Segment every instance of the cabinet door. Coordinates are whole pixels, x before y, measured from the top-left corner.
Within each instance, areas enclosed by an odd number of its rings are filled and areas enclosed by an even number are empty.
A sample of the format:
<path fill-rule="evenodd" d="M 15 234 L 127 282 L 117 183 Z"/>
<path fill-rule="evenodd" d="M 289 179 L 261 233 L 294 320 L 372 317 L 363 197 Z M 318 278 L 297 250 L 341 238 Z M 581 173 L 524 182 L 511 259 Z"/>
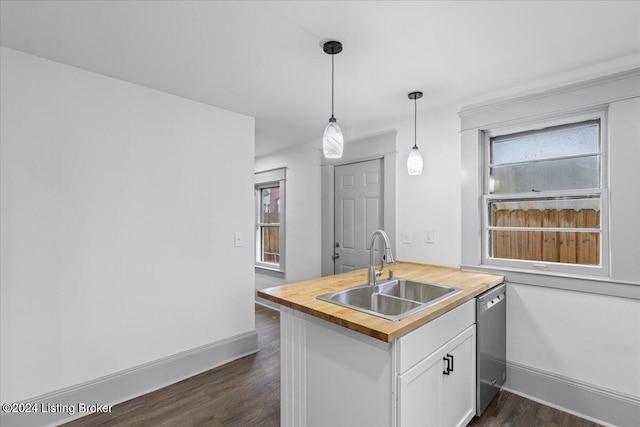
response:
<path fill-rule="evenodd" d="M 398 426 L 442 426 L 441 412 L 443 392 L 442 388 L 443 384 L 442 378 L 444 366 L 441 352 L 435 352 L 398 377 Z"/>
<path fill-rule="evenodd" d="M 398 376 L 398 426 L 434 426 L 443 427 L 464 426 L 472 419 L 475 413 L 475 399 L 476 345 L 475 324 L 467 329 L 403 374 Z"/>
<path fill-rule="evenodd" d="M 476 395 L 476 345 L 475 324 L 458 336 L 444 347 L 444 357 L 449 357 L 453 365 L 449 375 L 444 375 L 442 388 L 443 398 L 442 426 L 465 426 L 473 417 L 475 413 Z"/>

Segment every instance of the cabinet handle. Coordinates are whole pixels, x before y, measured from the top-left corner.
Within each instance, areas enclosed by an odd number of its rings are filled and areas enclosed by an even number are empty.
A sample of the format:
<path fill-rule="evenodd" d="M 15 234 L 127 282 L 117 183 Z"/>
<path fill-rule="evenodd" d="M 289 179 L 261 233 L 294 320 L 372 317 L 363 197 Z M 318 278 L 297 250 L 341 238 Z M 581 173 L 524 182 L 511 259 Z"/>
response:
<path fill-rule="evenodd" d="M 451 372 L 450 365 L 450 361 L 447 354 L 447 356 L 443 357 L 443 360 L 446 361 L 447 365 L 444 371 L 443 372 L 444 375 L 450 375 L 450 370 Z"/>
<path fill-rule="evenodd" d="M 447 364 L 445 369 L 443 372 L 444 375 L 450 375 L 450 373 L 454 371 L 454 356 L 450 354 L 447 353 L 443 358 L 443 359 Z"/>

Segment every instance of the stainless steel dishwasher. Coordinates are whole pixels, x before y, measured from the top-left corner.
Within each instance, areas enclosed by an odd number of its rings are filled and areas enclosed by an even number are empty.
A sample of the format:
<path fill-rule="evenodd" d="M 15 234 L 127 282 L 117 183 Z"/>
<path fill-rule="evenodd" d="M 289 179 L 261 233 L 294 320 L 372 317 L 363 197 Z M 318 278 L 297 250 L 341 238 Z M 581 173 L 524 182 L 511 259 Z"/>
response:
<path fill-rule="evenodd" d="M 501 284 L 482 294 L 476 298 L 477 348 L 477 408 L 476 413 L 479 417 L 489 405 L 506 381 L 506 284 Z"/>

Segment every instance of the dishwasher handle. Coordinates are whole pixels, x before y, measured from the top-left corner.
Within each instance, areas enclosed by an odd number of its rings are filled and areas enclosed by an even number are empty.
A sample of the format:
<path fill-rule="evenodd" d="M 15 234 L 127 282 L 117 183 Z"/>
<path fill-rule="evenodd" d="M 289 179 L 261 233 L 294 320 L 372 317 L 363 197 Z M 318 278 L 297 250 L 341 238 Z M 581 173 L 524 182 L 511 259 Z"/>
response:
<path fill-rule="evenodd" d="M 503 293 L 496 296 L 494 297 L 484 304 L 482 305 L 482 309 L 483 311 L 488 310 L 495 306 L 501 302 L 504 301 L 505 297 L 505 293 Z"/>
<path fill-rule="evenodd" d="M 495 288 L 488 291 L 484 294 L 478 297 L 478 304 L 479 314 L 491 309 L 492 308 L 499 305 L 502 305 L 506 299 L 506 287 L 504 283 Z"/>

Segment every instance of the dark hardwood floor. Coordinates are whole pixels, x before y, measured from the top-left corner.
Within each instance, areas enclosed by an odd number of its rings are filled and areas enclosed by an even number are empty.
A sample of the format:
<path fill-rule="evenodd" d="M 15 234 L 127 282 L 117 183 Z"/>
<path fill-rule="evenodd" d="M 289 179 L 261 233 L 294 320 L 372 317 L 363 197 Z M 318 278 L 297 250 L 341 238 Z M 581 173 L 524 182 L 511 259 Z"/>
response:
<path fill-rule="evenodd" d="M 600 426 L 599 424 L 583 419 L 573 415 L 505 391 L 500 391 L 480 418 L 475 416 L 468 426 L 481 426 L 485 427 L 504 426 L 522 427 L 534 426 L 557 427 L 596 427 Z"/>
<path fill-rule="evenodd" d="M 280 418 L 280 359 L 279 312 L 256 304 L 256 323 L 260 352 L 232 362 L 156 391 L 114 406 L 111 413 L 95 414 L 64 424 L 65 427 L 90 426 L 176 426 L 185 427 L 208 426 L 278 426 Z M 500 392 L 482 416 L 472 419 L 471 426 L 509 426 L 592 427 L 596 424 L 507 392 Z"/>
<path fill-rule="evenodd" d="M 87 426 L 168 426 L 213 426 L 279 426 L 280 414 L 280 360 L 279 315 L 277 311 L 256 305 L 256 326 L 258 334 L 259 352 L 211 370 L 164 388 L 114 406 L 111 413 L 95 414 L 65 424 L 66 427 Z"/>

